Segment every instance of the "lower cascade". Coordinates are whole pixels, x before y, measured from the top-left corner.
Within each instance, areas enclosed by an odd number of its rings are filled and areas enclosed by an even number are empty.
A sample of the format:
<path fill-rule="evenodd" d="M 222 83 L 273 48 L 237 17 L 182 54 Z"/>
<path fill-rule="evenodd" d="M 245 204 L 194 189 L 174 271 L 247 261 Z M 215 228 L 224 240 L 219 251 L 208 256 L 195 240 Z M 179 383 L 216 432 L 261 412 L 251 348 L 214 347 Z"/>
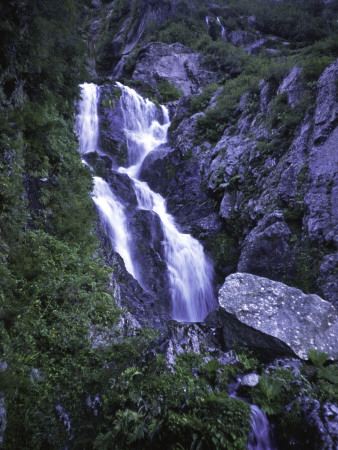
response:
<path fill-rule="evenodd" d="M 251 414 L 252 430 L 249 436 L 248 450 L 274 450 L 275 448 L 271 441 L 271 430 L 270 425 L 266 416 L 257 405 L 250 405 L 251 410 Z"/>
<path fill-rule="evenodd" d="M 117 82 L 122 94 L 120 100 L 124 123 L 124 130 L 127 140 L 129 163 L 128 167 L 121 167 L 116 170 L 129 176 L 137 198 L 138 209 L 155 212 L 160 217 L 164 238 L 162 243 L 164 259 L 167 265 L 171 299 L 171 317 L 177 321 L 188 322 L 202 321 L 216 305 L 212 284 L 213 268 L 204 253 L 202 245 L 191 236 L 180 232 L 173 217 L 166 210 L 166 200 L 160 195 L 152 191 L 146 183 L 139 180 L 138 175 L 145 157 L 159 146 L 167 141 L 167 132 L 170 125 L 168 110 L 162 105 L 160 110 L 150 101 L 144 99 L 132 89 Z M 113 246 L 123 259 L 127 270 L 142 285 L 142 280 L 133 264 L 133 239 L 129 232 L 123 202 L 115 196 L 106 181 L 99 177 L 94 177 L 93 199 L 99 211 L 102 226 Z M 79 104 L 79 112 L 77 120 L 81 154 L 98 151 L 99 122 L 97 118 L 97 107 L 99 96 L 99 89 L 95 84 L 81 84 L 82 98 Z"/>

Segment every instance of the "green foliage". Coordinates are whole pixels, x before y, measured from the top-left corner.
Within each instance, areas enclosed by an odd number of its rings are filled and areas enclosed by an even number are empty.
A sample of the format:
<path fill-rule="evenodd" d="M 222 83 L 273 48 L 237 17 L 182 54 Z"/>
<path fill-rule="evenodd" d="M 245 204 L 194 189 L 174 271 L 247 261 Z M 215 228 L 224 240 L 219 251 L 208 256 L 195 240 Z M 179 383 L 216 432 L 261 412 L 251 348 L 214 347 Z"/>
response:
<path fill-rule="evenodd" d="M 272 377 L 264 374 L 260 377 L 258 385 L 253 388 L 252 395 L 254 403 L 258 404 L 265 413 L 269 415 L 274 415 L 281 412 L 285 404 L 290 401 L 292 394 L 289 389 L 289 384 L 284 381 L 285 373 L 276 374 Z"/>
<path fill-rule="evenodd" d="M 308 355 L 313 365 L 314 365 L 319 368 L 322 368 L 324 363 L 326 362 L 329 356 L 327 353 L 318 351 L 319 350 L 313 349 L 309 349 L 308 351 Z"/>
<path fill-rule="evenodd" d="M 166 103 L 168 102 L 177 100 L 183 95 L 181 91 L 175 85 L 170 83 L 167 79 L 163 78 L 157 84 L 157 89 L 161 97 L 162 102 Z"/>
<path fill-rule="evenodd" d="M 225 129 L 225 128 L 234 123 L 236 119 L 235 111 L 239 104 L 240 99 L 244 94 L 248 94 L 246 107 L 250 107 L 250 101 L 257 91 L 258 85 L 258 77 L 246 75 L 243 74 L 234 79 L 227 82 L 224 87 L 223 90 L 217 98 L 216 102 L 216 106 L 206 112 L 204 116 L 198 118 L 196 125 L 197 142 L 201 142 L 204 140 L 215 142 L 219 140 Z"/>
<path fill-rule="evenodd" d="M 222 268 L 231 266 L 235 269 L 237 265 L 238 259 L 238 255 L 236 251 L 237 243 L 235 239 L 228 234 L 224 233 L 220 233 L 215 236 L 209 236 L 206 244 L 206 248 L 212 255 L 216 269 L 222 270 Z"/>
<path fill-rule="evenodd" d="M 219 87 L 220 86 L 215 83 L 213 83 L 208 85 L 203 89 L 203 93 L 197 96 L 193 96 L 190 100 L 190 104 L 189 107 L 191 114 L 195 114 L 195 113 L 203 111 L 207 108 L 212 97 L 215 92 Z"/>
<path fill-rule="evenodd" d="M 245 371 L 251 371 L 255 370 L 258 366 L 260 361 L 256 358 L 255 358 L 251 351 L 248 350 L 244 348 L 242 348 L 237 351 L 237 355 Z"/>
<path fill-rule="evenodd" d="M 106 424 L 112 421 L 106 432 L 99 434 L 95 440 L 95 448 L 121 448 L 132 444 L 134 448 L 162 448 L 165 442 L 166 448 L 204 448 L 208 449 L 223 448 L 246 448 L 248 431 L 250 426 L 249 416 L 250 412 L 248 405 L 239 400 L 229 398 L 224 391 L 211 393 L 217 377 L 225 368 L 214 359 L 201 365 L 201 356 L 193 354 L 181 354 L 176 360 L 173 372 L 167 370 L 163 356 L 159 355 L 142 368 L 130 367 L 116 379 L 110 381 L 110 387 L 105 394 L 104 411 Z M 199 378 L 193 374 L 200 373 Z"/>
<path fill-rule="evenodd" d="M 327 28 L 322 17 L 323 4 L 320 0 L 316 0 L 304 2 L 293 2 L 289 1 L 281 2 L 272 2 L 268 0 L 253 1 L 249 0 L 232 0 L 227 2 L 227 6 L 241 15 L 245 15 L 249 14 L 255 16 L 256 20 L 255 24 L 259 31 L 268 34 L 276 35 L 294 42 L 313 42 L 327 35 Z"/>
<path fill-rule="evenodd" d="M 300 122 L 303 116 L 303 112 L 300 106 L 293 107 L 288 104 L 288 98 L 286 93 L 282 93 L 275 97 L 271 106 L 268 121 L 270 127 L 278 129 L 278 136 L 281 143 L 285 145 L 288 145 L 294 136 L 294 134 L 296 127 Z"/>

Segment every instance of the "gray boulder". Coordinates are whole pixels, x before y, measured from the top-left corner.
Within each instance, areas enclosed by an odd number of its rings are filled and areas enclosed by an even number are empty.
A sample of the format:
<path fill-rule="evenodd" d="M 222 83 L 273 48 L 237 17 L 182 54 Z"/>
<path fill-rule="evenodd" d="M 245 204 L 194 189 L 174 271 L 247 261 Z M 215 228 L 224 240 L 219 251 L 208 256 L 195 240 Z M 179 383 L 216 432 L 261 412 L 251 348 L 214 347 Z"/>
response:
<path fill-rule="evenodd" d="M 210 83 L 216 79 L 216 75 L 203 67 L 204 58 L 200 53 L 195 53 L 187 47 L 181 44 L 177 43 L 169 45 L 158 42 L 146 44 L 140 51 L 134 72 L 132 76 L 133 80 L 140 80 L 145 82 L 155 89 L 160 79 L 165 79 L 174 85 L 185 95 L 189 95 L 201 92 L 200 88 Z"/>
<path fill-rule="evenodd" d="M 328 302 L 316 295 L 308 295 L 297 289 L 262 277 L 244 273 L 236 273 L 228 277 L 219 292 L 219 302 L 221 309 L 237 318 L 242 323 L 267 335 L 272 336 L 286 344 L 302 359 L 307 359 L 307 352 L 310 348 L 328 353 L 332 359 L 338 359 L 338 314 L 334 307 Z"/>

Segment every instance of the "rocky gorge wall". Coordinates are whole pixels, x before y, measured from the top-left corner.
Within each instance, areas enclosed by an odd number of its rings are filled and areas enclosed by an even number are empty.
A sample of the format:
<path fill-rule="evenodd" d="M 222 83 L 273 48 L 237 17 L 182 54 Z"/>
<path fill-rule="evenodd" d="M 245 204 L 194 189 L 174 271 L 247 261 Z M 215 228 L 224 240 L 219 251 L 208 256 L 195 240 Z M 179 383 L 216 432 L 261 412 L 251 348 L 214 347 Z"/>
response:
<path fill-rule="evenodd" d="M 189 97 L 184 96 L 177 102 L 169 104 L 174 122 L 180 124 L 170 134 L 169 144 L 148 156 L 142 168 L 141 178 L 149 183 L 150 187 L 167 198 L 169 211 L 175 216 L 184 230 L 201 239 L 215 260 L 220 279 L 237 269 L 294 285 L 308 292 L 316 292 L 333 303 L 337 303 L 337 170 L 336 129 L 337 60 L 320 77 L 313 102 L 313 110 L 305 115 L 288 146 L 274 138 L 279 131 L 269 125 L 275 100 L 271 83 L 262 81 L 258 97 L 259 108 L 256 114 L 248 112 L 248 100 L 244 94 L 236 110 L 236 125 L 226 130 L 220 140 L 212 145 L 208 141 L 196 143 L 196 121 L 204 116 L 203 112 L 188 116 Z M 186 93 L 191 89 L 196 92 L 215 79 L 216 74 L 204 75 L 205 71 L 198 66 L 196 56 L 201 57 L 187 49 L 182 63 L 182 50 L 163 44 L 149 44 L 140 55 L 133 76 L 146 82 L 156 88 L 156 78 L 150 78 L 160 68 L 158 79 L 166 79 Z M 291 69 L 275 92 L 291 111 L 302 101 L 301 69 L 296 67 Z M 114 123 L 118 114 L 109 123 L 110 107 L 103 109 L 103 148 L 110 152 L 113 145 L 118 149 L 114 157 L 119 156 L 124 140 L 119 136 L 107 136 L 119 132 Z M 187 60 L 191 66 L 189 78 L 184 70 Z M 213 98 L 207 108 L 212 108 Z"/>

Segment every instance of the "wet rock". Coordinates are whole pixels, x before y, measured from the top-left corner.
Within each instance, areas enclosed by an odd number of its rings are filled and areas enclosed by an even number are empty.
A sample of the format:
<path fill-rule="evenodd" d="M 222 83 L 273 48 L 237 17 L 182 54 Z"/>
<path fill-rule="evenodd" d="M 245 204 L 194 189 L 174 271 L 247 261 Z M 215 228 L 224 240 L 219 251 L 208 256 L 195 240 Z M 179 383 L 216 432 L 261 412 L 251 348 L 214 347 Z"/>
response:
<path fill-rule="evenodd" d="M 174 368 L 176 357 L 184 352 L 192 352 L 196 354 L 209 354 L 205 357 L 205 361 L 215 358 L 222 364 L 233 364 L 239 361 L 237 357 L 232 351 L 225 352 L 220 349 L 217 333 L 204 324 L 200 323 L 191 324 L 179 323 L 171 320 L 168 324 L 168 331 L 164 338 L 164 339 L 159 348 L 160 351 L 165 354 L 168 367 Z"/>
<path fill-rule="evenodd" d="M 302 359 L 307 359 L 307 351 L 311 348 L 328 353 L 332 359 L 338 359 L 338 313 L 332 305 L 318 296 L 305 294 L 299 290 L 265 278 L 243 273 L 229 275 L 219 293 L 219 302 L 221 310 L 235 317 L 243 324 L 282 341 L 288 346 Z"/>
<path fill-rule="evenodd" d="M 124 130 L 124 121 L 119 99 L 121 91 L 116 86 L 107 84 L 109 85 L 102 86 L 100 91 L 99 110 L 100 127 L 99 128 L 100 133 L 99 138 L 99 146 L 101 151 L 109 156 L 116 167 L 125 166 L 128 160 L 126 140 Z"/>
<path fill-rule="evenodd" d="M 108 75 L 112 74 L 115 79 L 119 77 L 117 75 L 123 73 L 123 64 L 120 64 L 117 71 L 116 66 L 121 63 L 124 56 L 130 54 L 138 43 L 141 41 L 149 25 L 154 23 L 161 24 L 168 18 L 172 11 L 172 2 L 169 0 L 142 0 L 140 7 L 139 12 L 130 17 L 130 8 L 125 3 L 122 7 L 127 10 L 125 15 L 126 19 L 116 28 L 116 24 L 112 18 L 112 10 L 116 6 L 113 1 L 105 8 L 101 8 L 101 15 L 107 20 L 101 20 L 102 24 L 97 36 L 94 36 L 98 44 L 96 47 L 97 68 L 100 75 Z"/>
<path fill-rule="evenodd" d="M 165 311 L 169 312 L 171 307 L 171 300 L 167 267 L 166 263 L 163 257 L 163 244 L 164 238 L 160 220 L 157 214 L 151 211 L 141 210 L 136 210 L 129 218 L 128 223 L 133 240 L 133 261 L 137 277 L 141 282 L 142 288 L 157 300 Z"/>
<path fill-rule="evenodd" d="M 97 232 L 101 245 L 101 256 L 112 269 L 110 287 L 119 308 L 128 310 L 121 315 L 121 321 L 119 325 L 120 334 L 129 335 L 133 335 L 136 329 L 140 326 L 144 327 L 149 326 L 153 328 L 162 328 L 169 315 L 169 306 L 152 292 L 145 291 L 135 279 L 126 269 L 122 257 L 114 250 L 110 241 L 103 232 L 99 226 Z M 110 342 L 116 334 L 115 330 L 110 330 L 106 333 L 97 332 L 97 329 L 91 330 L 92 336 L 92 342 L 100 345 L 106 342 Z"/>
<path fill-rule="evenodd" d="M 122 173 L 112 170 L 106 171 L 106 177 L 110 187 L 114 194 L 115 198 L 119 199 L 122 204 L 129 207 L 134 207 L 136 208 L 138 204 L 136 196 L 133 185 L 133 183 L 127 174 Z"/>
<path fill-rule="evenodd" d="M 140 172 L 139 179 L 147 182 L 151 189 L 164 195 L 166 194 L 166 190 L 168 183 L 170 179 L 170 168 L 168 164 L 168 153 L 173 150 L 166 144 L 163 144 L 148 154 L 144 161 Z"/>
<path fill-rule="evenodd" d="M 238 266 L 238 272 L 247 272 L 277 280 L 281 280 L 289 275 L 293 268 L 293 263 L 289 241 L 291 235 L 291 231 L 285 222 L 283 214 L 277 211 L 264 217 L 248 235 L 245 239 L 242 245 L 242 250 Z"/>
<path fill-rule="evenodd" d="M 132 78 L 135 80 L 142 80 L 156 89 L 157 83 L 160 79 L 165 79 L 176 86 L 184 95 L 188 95 L 200 92 L 200 88 L 216 80 L 215 74 L 203 68 L 204 58 L 201 54 L 192 52 L 189 48 L 177 43 L 169 45 L 157 42 L 146 45 L 139 53 L 135 69 Z"/>
<path fill-rule="evenodd" d="M 300 410 L 302 417 L 302 430 L 307 434 L 304 440 L 314 448 L 321 448 L 329 450 L 335 450 L 338 445 L 338 408 L 334 405 L 329 403 L 321 405 L 318 400 L 308 398 L 300 398 L 299 403 Z"/>
<path fill-rule="evenodd" d="M 131 52 L 141 39 L 146 31 L 149 24 L 157 23 L 159 25 L 163 23 L 169 16 L 172 11 L 172 2 L 169 0 L 142 0 L 141 10 L 143 14 L 138 14 L 136 21 L 132 25 L 125 38 L 125 46 L 123 50 L 123 54 L 127 54 Z"/>
<path fill-rule="evenodd" d="M 338 311 L 338 254 L 336 253 L 334 254 L 330 254 L 325 256 L 321 265 L 319 274 L 318 283 L 322 291 L 323 296 L 326 300 L 332 302 Z"/>

